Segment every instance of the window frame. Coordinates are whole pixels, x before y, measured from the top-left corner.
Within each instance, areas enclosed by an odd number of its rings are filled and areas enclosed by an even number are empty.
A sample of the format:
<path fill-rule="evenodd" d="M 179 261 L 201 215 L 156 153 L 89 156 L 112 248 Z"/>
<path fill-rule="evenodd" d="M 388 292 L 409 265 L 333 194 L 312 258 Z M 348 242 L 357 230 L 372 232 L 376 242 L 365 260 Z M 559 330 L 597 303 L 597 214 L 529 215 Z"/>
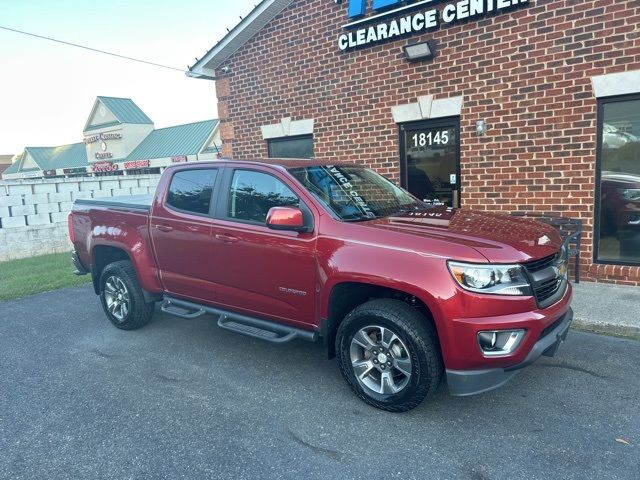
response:
<path fill-rule="evenodd" d="M 602 260 L 598 259 L 599 253 L 601 218 L 601 195 L 602 161 L 604 118 L 604 105 L 611 103 L 616 103 L 640 100 L 640 93 L 619 95 L 608 97 L 602 97 L 597 99 L 596 138 L 596 151 L 594 206 L 593 253 L 592 264 L 629 266 L 640 266 L 640 260 L 636 261 L 622 260 Z"/>
<path fill-rule="evenodd" d="M 216 210 L 217 198 L 220 188 L 220 184 L 223 171 L 220 167 L 201 167 L 199 168 L 190 168 L 180 169 L 172 173 L 167 185 L 167 187 L 163 202 L 163 207 L 172 212 L 206 218 L 213 218 Z M 216 171 L 216 177 L 212 189 L 212 193 L 210 199 L 209 211 L 206 213 L 195 212 L 181 209 L 170 204 L 168 199 L 172 183 L 176 175 L 186 172 L 197 171 L 201 171 L 203 170 L 212 170 Z"/>
<path fill-rule="evenodd" d="M 307 159 L 313 159 L 315 156 L 315 151 L 314 134 L 304 134 L 300 135 L 281 137 L 277 137 L 266 139 L 267 145 L 267 154 L 268 158 L 284 158 L 272 156 L 272 142 L 285 141 L 298 140 L 307 139 L 311 140 L 312 156 Z M 306 157 L 287 157 L 290 158 L 306 159 Z"/>
<path fill-rule="evenodd" d="M 284 185 L 298 198 L 300 210 L 305 214 L 305 211 L 311 212 L 299 194 L 290 184 L 280 177 L 270 172 L 264 170 L 247 167 L 239 167 L 226 169 L 224 182 L 217 200 L 219 207 L 215 216 L 221 220 L 248 225 L 263 227 L 268 230 L 266 222 L 259 222 L 251 220 L 245 220 L 231 217 L 228 215 L 231 192 L 234 176 L 236 171 L 245 171 L 263 174 L 272 177 Z"/>

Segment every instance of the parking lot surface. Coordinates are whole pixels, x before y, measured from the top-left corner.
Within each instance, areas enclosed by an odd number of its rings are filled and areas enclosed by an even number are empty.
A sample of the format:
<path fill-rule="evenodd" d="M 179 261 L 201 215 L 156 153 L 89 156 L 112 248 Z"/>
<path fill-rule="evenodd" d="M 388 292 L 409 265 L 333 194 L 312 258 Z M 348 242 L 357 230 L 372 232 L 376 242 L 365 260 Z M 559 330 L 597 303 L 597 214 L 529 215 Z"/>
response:
<path fill-rule="evenodd" d="M 543 358 L 496 392 L 465 398 L 449 397 L 444 384 L 433 399 L 407 414 L 391 414 L 373 409 L 357 399 L 342 380 L 334 361 L 328 361 L 320 345 L 299 342 L 278 346 L 220 330 L 212 316 L 187 321 L 157 313 L 151 325 L 134 332 L 119 331 L 108 322 L 90 286 L 82 286 L 0 304 L 0 479 L 156 478 L 435 479 L 561 478 L 566 479 L 637 479 L 640 471 L 640 342 L 572 331 L 555 358 Z"/>

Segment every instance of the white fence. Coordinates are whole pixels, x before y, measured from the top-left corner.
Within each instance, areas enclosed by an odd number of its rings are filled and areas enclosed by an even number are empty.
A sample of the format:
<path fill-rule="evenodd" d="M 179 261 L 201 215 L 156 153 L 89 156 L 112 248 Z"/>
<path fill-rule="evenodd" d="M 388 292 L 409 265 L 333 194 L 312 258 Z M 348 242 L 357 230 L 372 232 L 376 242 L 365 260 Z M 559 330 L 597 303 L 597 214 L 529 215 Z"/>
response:
<path fill-rule="evenodd" d="M 74 200 L 129 195 L 139 195 L 153 193 L 161 175 L 139 175 L 118 177 L 82 177 L 66 179 L 49 179 L 0 182 L 0 261 L 4 261 L 50 253 L 70 251 L 71 247 L 67 232 L 67 217 Z"/>

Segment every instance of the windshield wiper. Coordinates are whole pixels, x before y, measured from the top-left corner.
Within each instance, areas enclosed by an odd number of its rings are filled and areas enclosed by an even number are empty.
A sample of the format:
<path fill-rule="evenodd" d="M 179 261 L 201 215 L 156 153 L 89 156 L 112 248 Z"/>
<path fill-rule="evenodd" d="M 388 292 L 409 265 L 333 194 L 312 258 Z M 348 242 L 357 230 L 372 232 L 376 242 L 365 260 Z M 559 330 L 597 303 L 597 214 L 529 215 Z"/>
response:
<path fill-rule="evenodd" d="M 373 217 L 365 216 L 359 216 L 361 217 L 346 218 L 342 218 L 343 221 L 351 223 L 363 222 L 366 221 L 375 220 L 382 217 L 378 216 Z"/>

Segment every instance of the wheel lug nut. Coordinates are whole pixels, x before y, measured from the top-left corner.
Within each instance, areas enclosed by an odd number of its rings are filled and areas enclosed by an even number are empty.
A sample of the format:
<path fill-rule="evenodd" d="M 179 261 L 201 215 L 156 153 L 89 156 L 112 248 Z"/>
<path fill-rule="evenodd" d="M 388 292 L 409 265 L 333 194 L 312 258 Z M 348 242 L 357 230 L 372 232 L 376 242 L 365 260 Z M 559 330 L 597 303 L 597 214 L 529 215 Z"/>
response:
<path fill-rule="evenodd" d="M 374 359 L 374 363 L 376 363 L 377 365 L 378 361 L 377 359 L 376 359 Z"/>
<path fill-rule="evenodd" d="M 391 365 L 391 361 L 390 363 L 389 361 L 387 365 L 390 367 L 391 367 L 392 363 Z"/>
<path fill-rule="evenodd" d="M 384 364 L 382 364 L 381 367 L 383 370 L 386 368 Z"/>

